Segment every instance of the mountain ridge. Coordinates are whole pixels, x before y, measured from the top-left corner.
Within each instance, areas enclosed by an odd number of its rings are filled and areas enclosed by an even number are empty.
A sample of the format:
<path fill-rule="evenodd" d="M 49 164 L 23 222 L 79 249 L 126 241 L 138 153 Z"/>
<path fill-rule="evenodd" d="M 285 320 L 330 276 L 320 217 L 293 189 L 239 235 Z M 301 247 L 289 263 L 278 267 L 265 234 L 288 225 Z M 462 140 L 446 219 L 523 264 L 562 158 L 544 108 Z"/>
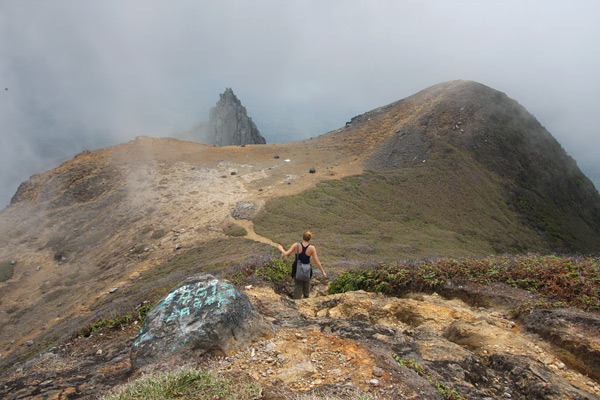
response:
<path fill-rule="evenodd" d="M 42 336 L 66 337 L 94 318 L 109 304 L 118 304 L 122 288 L 144 283 L 148 294 L 163 291 L 167 266 L 181 251 L 202 254 L 203 261 L 187 260 L 200 268 L 235 268 L 251 259 L 269 259 L 280 254 L 269 243 L 291 244 L 305 228 L 313 231 L 320 256 L 335 274 L 365 262 L 392 262 L 414 258 L 536 252 L 597 252 L 600 247 L 600 196 L 574 162 L 533 116 L 504 94 L 472 81 L 453 81 L 436 85 L 412 96 L 354 117 L 346 126 L 314 138 L 291 143 L 216 147 L 172 139 L 140 137 L 127 143 L 92 152 L 84 152 L 55 169 L 33 176 L 19 187 L 9 206 L 0 212 L 0 262 L 15 260 L 11 276 L 1 283 L 0 348 L 5 348 L 3 362 L 19 353 L 26 342 Z M 239 202 L 251 202 L 258 212 L 251 220 L 236 220 L 231 213 Z M 230 238 L 227 227 L 239 225 L 247 231 L 246 239 Z M 263 243 L 248 238 L 264 238 Z"/>

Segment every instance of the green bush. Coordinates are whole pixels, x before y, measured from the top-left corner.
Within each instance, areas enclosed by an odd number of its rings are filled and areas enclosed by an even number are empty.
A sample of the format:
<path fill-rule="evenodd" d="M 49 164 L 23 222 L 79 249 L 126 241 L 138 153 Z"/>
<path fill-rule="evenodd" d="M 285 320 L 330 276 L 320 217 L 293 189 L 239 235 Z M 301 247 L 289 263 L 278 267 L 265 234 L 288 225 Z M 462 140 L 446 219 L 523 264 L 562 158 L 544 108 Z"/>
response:
<path fill-rule="evenodd" d="M 166 233 L 166 230 L 164 229 L 159 229 L 155 231 L 154 231 L 151 236 L 151 239 L 155 239 L 154 240 L 162 238 Z"/>
<path fill-rule="evenodd" d="M 291 265 L 291 261 L 286 261 L 280 258 L 276 259 L 272 259 L 267 263 L 261 266 L 256 269 L 256 275 L 260 278 L 266 281 L 271 282 L 278 282 L 286 280 L 290 276 L 292 267 Z"/>
<path fill-rule="evenodd" d="M 2 282 L 6 281 L 12 277 L 14 268 L 10 261 L 2 261 L 4 262 L 0 262 L 0 282 Z"/>
<path fill-rule="evenodd" d="M 237 225 L 231 224 L 232 225 L 227 225 L 224 229 L 224 234 L 228 236 L 237 237 L 242 237 L 247 235 L 248 233 L 246 229 L 242 227 Z"/>

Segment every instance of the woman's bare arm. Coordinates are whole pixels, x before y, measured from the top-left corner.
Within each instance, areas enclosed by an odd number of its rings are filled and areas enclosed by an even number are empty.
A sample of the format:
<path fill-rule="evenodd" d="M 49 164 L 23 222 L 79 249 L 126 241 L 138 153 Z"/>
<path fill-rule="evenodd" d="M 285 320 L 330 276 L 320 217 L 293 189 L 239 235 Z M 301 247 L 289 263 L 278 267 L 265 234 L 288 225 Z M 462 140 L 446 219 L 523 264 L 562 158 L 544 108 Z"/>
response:
<path fill-rule="evenodd" d="M 327 275 L 324 270 L 318 258 L 316 249 L 313 245 L 313 252 L 312 256 L 315 262 L 323 275 L 324 278 L 327 278 Z"/>
<path fill-rule="evenodd" d="M 295 252 L 296 243 L 294 243 L 289 249 L 288 251 L 285 251 L 283 247 L 284 246 L 278 245 L 278 248 L 282 254 L 282 256 L 287 257 L 291 254 Z"/>

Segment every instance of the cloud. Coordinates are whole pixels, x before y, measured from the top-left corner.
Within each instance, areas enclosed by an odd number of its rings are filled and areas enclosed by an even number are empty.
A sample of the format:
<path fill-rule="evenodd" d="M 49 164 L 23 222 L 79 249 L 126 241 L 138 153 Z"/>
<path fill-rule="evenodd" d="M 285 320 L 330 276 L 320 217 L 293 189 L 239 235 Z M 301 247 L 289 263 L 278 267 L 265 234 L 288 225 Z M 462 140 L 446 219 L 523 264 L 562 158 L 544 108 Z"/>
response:
<path fill-rule="evenodd" d="M 225 87 L 232 87 L 268 142 L 298 140 L 338 128 L 353 116 L 397 100 L 444 80 L 472 79 L 502 91 L 528 108 L 590 175 L 600 170 L 594 146 L 600 136 L 592 115 L 599 109 L 600 57 L 594 50 L 600 33 L 600 3 L 593 1 L 424 1 L 414 2 L 382 1 L 218 1 L 120 1 L 84 2 L 73 0 L 0 2 L 0 85 L 10 90 L 0 92 L 0 116 L 2 123 L 0 166 L 0 203 L 6 204 L 19 182 L 56 161 L 87 149 L 94 149 L 133 139 L 137 135 L 167 136 L 185 130 L 208 118 L 208 113 Z"/>

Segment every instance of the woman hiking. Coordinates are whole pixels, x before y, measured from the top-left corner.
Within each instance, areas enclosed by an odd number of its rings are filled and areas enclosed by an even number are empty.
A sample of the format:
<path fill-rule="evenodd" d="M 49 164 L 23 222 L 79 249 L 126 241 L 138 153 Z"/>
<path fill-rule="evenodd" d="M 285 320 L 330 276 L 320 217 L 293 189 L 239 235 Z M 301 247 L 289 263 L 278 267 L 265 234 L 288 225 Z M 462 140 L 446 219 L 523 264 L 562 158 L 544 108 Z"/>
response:
<path fill-rule="evenodd" d="M 280 244 L 278 247 L 284 257 L 286 257 L 298 251 L 298 265 L 301 263 L 310 265 L 310 259 L 312 258 L 322 273 L 324 278 L 328 278 L 318 258 L 315 246 L 309 244 L 312 237 L 311 232 L 307 231 L 303 234 L 302 243 L 294 243 L 286 252 Z M 312 270 L 311 268 L 310 275 L 307 280 L 297 279 L 297 272 L 294 276 L 294 299 L 301 299 L 303 294 L 305 298 L 309 298 L 310 288 L 310 276 L 312 276 Z"/>

